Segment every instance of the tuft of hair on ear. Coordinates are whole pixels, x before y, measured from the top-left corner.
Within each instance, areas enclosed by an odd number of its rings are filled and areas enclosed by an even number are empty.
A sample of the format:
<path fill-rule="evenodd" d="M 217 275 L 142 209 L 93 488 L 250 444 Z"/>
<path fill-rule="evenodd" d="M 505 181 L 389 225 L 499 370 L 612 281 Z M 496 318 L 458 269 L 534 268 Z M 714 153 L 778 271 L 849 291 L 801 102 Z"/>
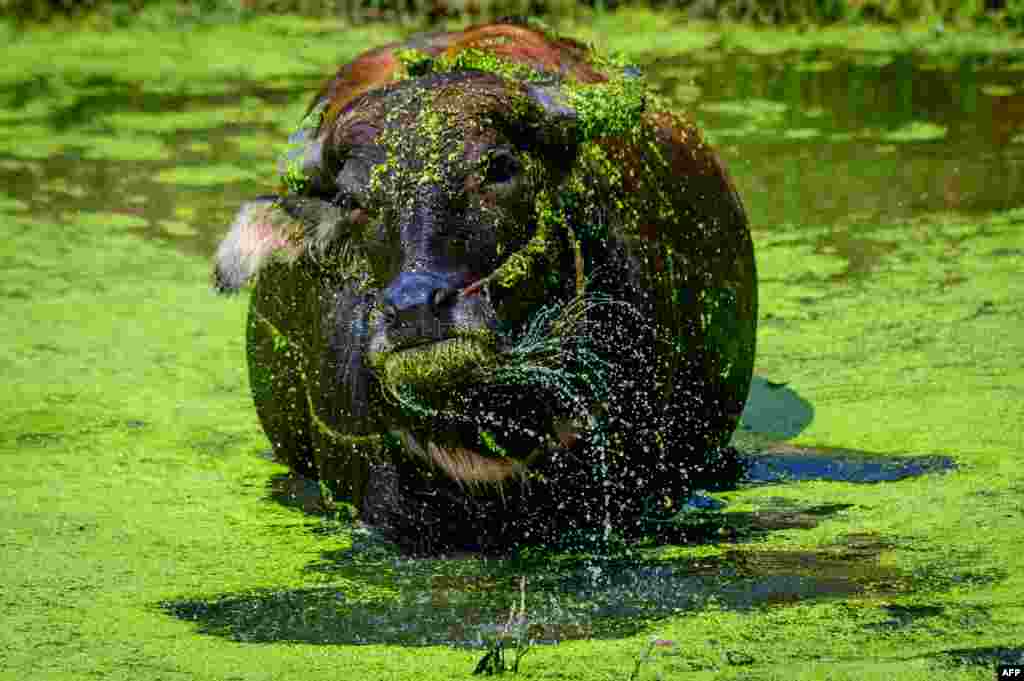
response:
<path fill-rule="evenodd" d="M 255 276 L 271 255 L 282 251 L 286 257 L 296 257 L 299 251 L 294 244 L 294 230 L 302 227 L 292 218 L 279 209 L 277 197 L 261 197 L 242 205 L 227 235 L 218 247 L 212 278 L 213 289 L 220 294 L 234 294 Z"/>
<path fill-rule="evenodd" d="M 344 234 L 343 229 L 346 223 L 346 213 L 338 206 L 317 197 L 288 195 L 278 199 L 277 206 L 282 211 L 300 224 L 303 244 L 302 248 L 315 257 L 323 256 L 331 244 L 339 240 Z"/>

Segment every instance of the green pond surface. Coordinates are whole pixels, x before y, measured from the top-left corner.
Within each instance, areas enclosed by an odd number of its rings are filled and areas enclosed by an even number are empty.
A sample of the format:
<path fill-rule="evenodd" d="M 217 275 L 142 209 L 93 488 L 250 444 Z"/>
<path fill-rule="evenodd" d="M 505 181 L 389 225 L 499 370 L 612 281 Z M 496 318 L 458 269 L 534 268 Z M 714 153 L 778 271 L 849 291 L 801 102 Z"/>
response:
<path fill-rule="evenodd" d="M 695 495 L 658 539 L 600 556 L 529 551 L 505 558 L 401 556 L 375 535 L 322 508 L 318 487 L 273 461 L 248 394 L 243 335 L 247 299 L 217 299 L 209 289 L 210 257 L 240 201 L 274 190 L 278 155 L 321 79 L 341 60 L 403 34 L 402 28 L 282 18 L 231 25 L 43 33 L 0 26 L 6 49 L 0 65 L 0 373 L 6 380 L 0 400 L 0 679 L 466 679 L 524 592 L 530 650 L 518 674 L 527 679 L 654 679 L 991 679 L 996 663 L 1024 663 L 1024 278 L 1024 45 L 1002 36 L 889 29 L 774 31 L 672 22 L 660 15 L 624 14 L 564 28 L 633 54 L 665 95 L 699 121 L 728 164 L 748 209 L 757 251 L 761 300 L 756 377 L 735 444 L 751 458 L 748 479 L 736 490 Z"/>

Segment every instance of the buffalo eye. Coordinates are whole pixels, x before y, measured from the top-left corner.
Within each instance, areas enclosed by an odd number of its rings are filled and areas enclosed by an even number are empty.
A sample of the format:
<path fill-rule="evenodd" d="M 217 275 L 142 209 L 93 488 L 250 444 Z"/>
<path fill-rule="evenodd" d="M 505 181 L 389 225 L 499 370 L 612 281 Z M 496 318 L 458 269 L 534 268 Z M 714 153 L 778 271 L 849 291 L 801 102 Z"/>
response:
<path fill-rule="evenodd" d="M 372 158 L 372 150 L 361 150 L 358 154 L 349 156 L 335 178 L 334 187 L 336 191 L 332 202 L 344 210 L 354 210 L 364 206 L 367 195 L 366 190 L 370 181 L 370 171 L 374 164 Z"/>
<path fill-rule="evenodd" d="M 338 192 L 334 197 L 331 202 L 342 210 L 345 211 L 351 211 L 360 207 L 359 201 L 351 194 L 346 192 Z"/>
<path fill-rule="evenodd" d="M 517 176 L 520 171 L 521 167 L 519 160 L 509 151 L 503 149 L 492 154 L 488 159 L 484 180 L 488 184 L 506 184 L 510 182 Z"/>
<path fill-rule="evenodd" d="M 399 315 L 398 308 L 394 305 L 386 302 L 381 309 L 385 323 L 392 326 L 398 325 L 399 320 Z"/>
<path fill-rule="evenodd" d="M 430 306 L 432 311 L 436 314 L 440 314 L 443 308 L 451 305 L 455 300 L 458 294 L 458 289 L 452 288 L 438 288 L 431 293 L 430 300 Z"/>

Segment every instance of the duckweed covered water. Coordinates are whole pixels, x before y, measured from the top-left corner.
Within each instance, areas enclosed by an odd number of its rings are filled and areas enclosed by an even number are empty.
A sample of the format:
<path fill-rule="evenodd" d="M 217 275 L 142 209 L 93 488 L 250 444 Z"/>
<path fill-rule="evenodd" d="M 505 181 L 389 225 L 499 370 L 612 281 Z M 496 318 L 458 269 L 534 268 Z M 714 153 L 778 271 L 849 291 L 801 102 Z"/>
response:
<path fill-rule="evenodd" d="M 0 676 L 13 679 L 452 678 L 469 674 L 481 654 L 478 648 L 503 625 L 524 574 L 532 636 L 546 643 L 524 660 L 522 674 L 538 678 L 626 678 L 651 635 L 665 641 L 642 667 L 641 678 L 987 679 L 998 662 L 1018 662 L 1024 648 L 1024 594 L 1021 368 L 1024 286 L 1020 279 L 1024 151 L 1020 53 L 962 54 L 967 38 L 909 53 L 802 51 L 754 57 L 747 32 L 647 33 L 700 49 L 647 65 L 669 95 L 694 112 L 724 153 L 751 214 L 760 271 L 759 377 L 734 444 L 752 458 L 748 484 L 679 501 L 681 513 L 644 543 L 605 557 L 573 554 L 411 559 L 317 506 L 318 494 L 261 454 L 268 448 L 253 412 L 244 369 L 244 303 L 226 305 L 208 293 L 208 257 L 239 202 L 271 188 L 287 135 L 328 64 L 397 35 L 393 29 L 365 27 L 338 36 L 337 27 L 276 21 L 187 32 L 12 36 L 0 74 L 0 263 L 0 304 L 5 320 L 0 458 L 7 493 L 0 504 L 1 590 Z M 889 49 L 918 41 L 884 36 Z"/>

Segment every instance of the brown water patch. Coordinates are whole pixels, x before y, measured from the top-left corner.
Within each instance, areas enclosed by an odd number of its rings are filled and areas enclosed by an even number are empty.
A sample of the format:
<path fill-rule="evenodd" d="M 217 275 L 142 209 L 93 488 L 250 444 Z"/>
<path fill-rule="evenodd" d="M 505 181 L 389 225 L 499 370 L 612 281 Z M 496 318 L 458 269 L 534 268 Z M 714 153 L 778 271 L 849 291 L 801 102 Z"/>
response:
<path fill-rule="evenodd" d="M 872 239 L 846 231 L 837 231 L 819 240 L 814 252 L 821 254 L 834 254 L 847 260 L 847 268 L 843 271 L 829 275 L 828 279 L 833 282 L 843 282 L 867 275 L 880 263 L 885 256 L 898 250 L 901 245 L 895 242 Z"/>
<path fill-rule="evenodd" d="M 61 442 L 65 437 L 63 433 L 41 432 L 30 432 L 17 435 L 15 439 L 16 443 L 20 446 L 27 447 L 37 447 L 42 448 L 54 446 Z"/>
<path fill-rule="evenodd" d="M 141 419 L 129 419 L 115 418 L 113 419 L 108 419 L 102 422 L 102 428 L 113 430 L 122 430 L 137 431 L 149 427 L 150 423 Z"/>
<path fill-rule="evenodd" d="M 792 529 L 811 529 L 827 518 L 854 507 L 852 504 L 838 503 L 807 506 L 799 506 L 785 498 L 770 498 L 763 501 L 756 511 L 741 511 L 719 512 L 718 508 L 711 509 L 693 508 L 693 498 L 685 504 L 681 512 L 668 522 L 659 523 L 651 529 L 648 541 L 658 545 L 673 544 L 695 544 L 713 542 L 743 543 L 760 539 L 774 531 Z M 702 495 L 693 495 L 697 499 Z"/>
<path fill-rule="evenodd" d="M 907 605 L 892 604 L 882 606 L 882 610 L 890 617 L 886 621 L 866 624 L 866 628 L 887 631 L 909 628 L 919 621 L 940 616 L 946 611 L 945 606 L 935 605 Z"/>
<path fill-rule="evenodd" d="M 232 446 L 245 439 L 245 436 L 239 433 L 227 432 L 211 429 L 198 438 L 191 441 L 190 446 L 196 452 L 204 456 L 223 456 L 226 452 L 231 451 Z"/>
<path fill-rule="evenodd" d="M 320 485 L 314 480 L 295 473 L 274 475 L 267 484 L 266 490 L 268 498 L 285 506 L 298 509 L 306 513 L 316 515 L 324 515 L 333 511 L 323 497 Z"/>

